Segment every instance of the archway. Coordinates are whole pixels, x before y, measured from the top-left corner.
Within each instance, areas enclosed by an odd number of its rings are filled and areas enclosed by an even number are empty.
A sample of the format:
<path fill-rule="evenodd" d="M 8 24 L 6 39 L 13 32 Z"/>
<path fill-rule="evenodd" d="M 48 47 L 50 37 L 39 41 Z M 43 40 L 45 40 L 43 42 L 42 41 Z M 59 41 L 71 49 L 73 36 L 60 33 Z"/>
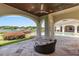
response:
<path fill-rule="evenodd" d="M 65 32 L 74 32 L 75 31 L 75 27 L 72 25 L 67 25 L 66 27 L 65 25 L 65 29 L 64 27 Z"/>
<path fill-rule="evenodd" d="M 31 39 L 33 37 L 36 36 L 36 32 L 35 31 L 36 31 L 36 28 L 38 28 L 36 27 L 36 22 L 29 18 L 23 16 L 20 16 L 20 15 L 8 15 L 8 16 L 2 16 L 2 17 L 0 17 L 0 33 L 1 35 L 0 35 L 0 40 L 2 40 L 5 41 L 6 44 L 8 41 L 6 42 L 6 40 L 10 40 L 11 41 L 19 39 L 30 38 Z M 13 35 L 11 36 L 11 35 Z M 6 37 L 8 37 L 6 38 Z M 4 37 L 5 37 L 5 38 Z M 5 39 L 5 40 L 4 40 Z"/>
<path fill-rule="evenodd" d="M 66 35 L 68 34 L 71 35 L 77 35 L 74 33 L 78 33 L 78 27 L 77 27 L 79 24 L 79 20 L 75 19 L 63 19 L 55 23 L 55 27 L 58 27 L 55 29 L 59 28 L 59 33 L 60 31 L 59 35 L 60 33 Z M 56 32 L 57 34 L 57 31 Z"/>

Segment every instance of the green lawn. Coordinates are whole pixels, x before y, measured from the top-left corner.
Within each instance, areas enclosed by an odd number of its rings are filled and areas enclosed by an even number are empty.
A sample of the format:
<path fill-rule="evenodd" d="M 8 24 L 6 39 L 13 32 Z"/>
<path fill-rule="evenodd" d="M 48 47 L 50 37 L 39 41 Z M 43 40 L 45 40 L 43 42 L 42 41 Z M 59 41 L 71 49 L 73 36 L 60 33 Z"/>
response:
<path fill-rule="evenodd" d="M 0 46 L 2 46 L 10 44 L 17 43 L 23 41 L 30 39 L 34 38 L 32 37 L 34 36 L 30 36 L 29 34 L 24 36 L 26 37 L 22 39 L 9 40 L 5 40 L 4 41 L 3 36 L 0 35 Z"/>

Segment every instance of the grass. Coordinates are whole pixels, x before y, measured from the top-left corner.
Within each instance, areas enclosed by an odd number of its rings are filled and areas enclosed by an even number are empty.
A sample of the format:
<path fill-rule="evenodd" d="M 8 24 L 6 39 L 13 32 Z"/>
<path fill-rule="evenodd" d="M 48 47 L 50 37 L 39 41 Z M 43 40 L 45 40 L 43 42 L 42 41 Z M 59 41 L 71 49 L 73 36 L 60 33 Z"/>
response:
<path fill-rule="evenodd" d="M 34 37 L 28 34 L 27 35 L 26 33 L 25 38 L 21 39 L 9 40 L 4 40 L 2 36 L 0 34 L 0 46 L 3 46 L 11 44 L 16 43 L 23 41 L 28 40 L 33 38 Z"/>

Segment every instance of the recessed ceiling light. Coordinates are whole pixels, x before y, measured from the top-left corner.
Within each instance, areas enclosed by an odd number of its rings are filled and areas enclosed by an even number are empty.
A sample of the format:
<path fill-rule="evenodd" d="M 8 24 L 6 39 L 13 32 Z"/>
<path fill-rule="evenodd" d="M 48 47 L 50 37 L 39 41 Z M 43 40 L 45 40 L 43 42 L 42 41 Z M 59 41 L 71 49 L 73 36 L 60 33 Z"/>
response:
<path fill-rule="evenodd" d="M 53 10 L 50 10 L 50 12 L 53 12 Z"/>
<path fill-rule="evenodd" d="M 28 11 L 31 11 L 31 9 L 28 9 Z"/>
<path fill-rule="evenodd" d="M 33 9 L 34 9 L 34 6 L 30 7 Z"/>

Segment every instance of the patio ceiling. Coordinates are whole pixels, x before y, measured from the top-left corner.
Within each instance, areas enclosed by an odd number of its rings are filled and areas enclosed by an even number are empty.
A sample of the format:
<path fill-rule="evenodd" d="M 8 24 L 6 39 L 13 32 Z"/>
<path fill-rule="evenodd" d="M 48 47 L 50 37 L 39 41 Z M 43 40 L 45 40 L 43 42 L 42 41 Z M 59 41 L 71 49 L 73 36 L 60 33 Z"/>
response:
<path fill-rule="evenodd" d="M 8 5 L 16 8 L 21 10 L 32 14 L 40 17 L 41 16 L 47 15 L 47 14 L 59 11 L 69 8 L 79 5 L 79 4 L 75 3 L 5 3 Z"/>
<path fill-rule="evenodd" d="M 64 19 L 66 20 L 61 20 L 56 23 L 55 22 L 55 26 L 59 26 L 66 25 L 74 25 L 75 23 L 75 25 L 79 24 L 79 20 L 71 19 Z"/>

